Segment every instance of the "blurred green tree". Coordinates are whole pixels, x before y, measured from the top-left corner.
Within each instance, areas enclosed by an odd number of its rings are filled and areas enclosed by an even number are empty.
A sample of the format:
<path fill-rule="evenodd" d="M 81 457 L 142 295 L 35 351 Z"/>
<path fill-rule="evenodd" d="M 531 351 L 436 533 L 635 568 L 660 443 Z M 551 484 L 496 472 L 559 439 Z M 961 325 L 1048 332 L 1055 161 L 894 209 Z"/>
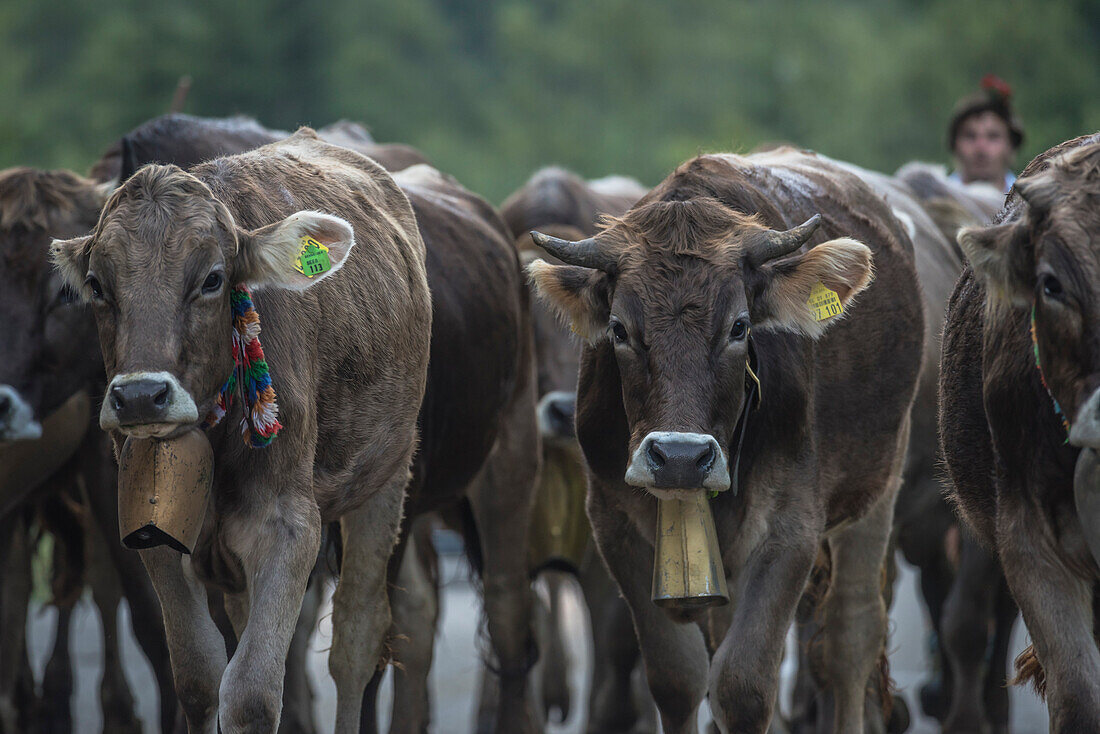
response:
<path fill-rule="evenodd" d="M 194 81 L 186 111 L 204 115 L 251 114 L 268 126 L 286 129 L 347 118 L 367 123 L 378 139 L 408 141 L 471 187 L 498 201 L 539 166 L 557 162 L 592 177 L 616 171 L 654 184 L 679 162 L 700 151 L 747 150 L 763 142 L 788 141 L 886 172 L 913 158 L 947 162 L 944 131 L 953 102 L 991 71 L 1011 82 L 1028 134 L 1019 164 L 1058 141 L 1100 128 L 1100 5 L 1093 0 L 1047 0 L 1041 5 L 1020 0 L 841 0 L 827 4 L 800 0 L 680 0 L 674 4 L 657 0 L 441 0 L 219 3 L 195 0 L 167 4 L 102 0 L 92 5 L 40 0 L 7 0 L 0 13 L 0 165 L 64 166 L 84 171 L 120 133 L 166 110 L 177 78 L 188 73 Z"/>

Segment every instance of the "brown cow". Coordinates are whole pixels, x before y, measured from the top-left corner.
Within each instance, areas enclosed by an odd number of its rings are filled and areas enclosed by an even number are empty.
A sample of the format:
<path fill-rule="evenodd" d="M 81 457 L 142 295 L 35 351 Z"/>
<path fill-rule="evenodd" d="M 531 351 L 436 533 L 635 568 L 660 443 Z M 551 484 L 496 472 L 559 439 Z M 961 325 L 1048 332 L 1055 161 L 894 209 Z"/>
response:
<path fill-rule="evenodd" d="M 1094 202 L 1100 193 L 1100 133 L 1065 142 L 1032 160 L 1016 184 L 996 225 L 962 230 L 958 239 L 969 263 L 952 296 L 946 318 L 940 388 L 940 438 L 953 485 L 952 494 L 967 522 L 1000 559 L 1010 588 L 1024 616 L 1043 673 L 1053 732 L 1100 731 L 1100 654 L 1096 642 L 1095 587 L 1100 580 L 1096 456 L 1100 443 L 1097 336 L 1100 223 Z M 1039 673 L 1031 655 L 1016 661 L 1024 679 Z"/>
<path fill-rule="evenodd" d="M 550 611 L 540 652 L 542 703 L 547 714 L 556 708 L 564 722 L 571 706 L 559 609 L 563 608 L 561 596 L 567 586 L 557 570 L 566 566 L 579 577 L 592 622 L 593 640 L 593 675 L 590 695 L 588 730 L 593 732 L 628 731 L 641 716 L 651 720 L 654 710 L 646 690 L 639 708 L 632 697 L 632 673 L 639 659 L 636 639 L 629 621 L 629 612 L 593 547 L 588 548 L 578 569 L 576 557 L 532 557 L 533 570 L 544 569 L 540 574 L 547 587 Z M 543 469 L 540 475 L 534 522 L 560 526 L 570 537 L 583 538 L 592 532 L 583 513 L 585 486 L 583 462 L 574 429 L 575 392 L 581 345 L 550 307 L 540 301 L 533 304 L 532 315 L 538 360 L 539 428 L 543 441 Z M 540 257 L 559 263 L 535 244 L 528 233 L 534 229 L 560 238 L 577 239 L 595 234 L 599 215 L 621 216 L 648 190 L 635 180 L 617 175 L 587 182 L 565 169 L 553 167 L 537 171 L 525 185 L 506 199 L 501 211 L 525 260 Z M 556 528 L 536 525 L 532 534 L 550 537 Z M 543 544 L 555 546 L 565 543 L 560 540 Z M 549 507 L 565 514 L 552 516 Z"/>
<path fill-rule="evenodd" d="M 136 725 L 118 658 L 115 609 L 119 582 L 129 602 L 135 634 L 154 670 L 160 695 L 161 729 L 171 730 L 176 711 L 159 604 L 138 559 L 118 544 L 115 466 L 92 414 L 83 426 L 54 425 L 79 394 L 101 394 L 105 383 L 92 316 L 49 265 L 48 253 L 51 237 L 69 237 L 89 231 L 96 221 L 110 186 L 69 172 L 13 168 L 0 173 L 0 351 L 0 463 L 10 460 L 15 452 L 27 451 L 28 440 L 49 425 L 54 433 L 39 439 L 50 448 L 34 458 L 37 479 L 17 484 L 0 480 L 0 536 L 4 543 L 26 543 L 19 539 L 20 504 L 83 484 L 95 526 L 87 533 L 95 551 L 89 564 L 93 593 L 106 627 L 105 672 L 101 687 L 105 726 L 113 731 L 125 731 Z M 11 715 L 12 665 L 20 664 L 24 625 L 5 623 L 0 646 L 0 731 L 15 730 Z M 15 593 L 26 569 L 3 573 L 5 615 L 26 615 L 26 598 Z M 53 676 L 67 666 L 59 657 L 68 653 L 64 645 L 56 645 L 45 688 L 56 679 L 72 681 L 69 671 Z M 80 537 L 60 537 L 58 547 L 81 553 Z M 65 715 L 68 708 L 52 705 L 44 712 L 50 716 Z M 69 691 L 50 689 L 55 700 L 68 700 Z M 58 638 L 68 634 L 63 613 Z M 118 570 L 101 568 L 105 558 Z M 74 434 L 63 443 L 58 434 Z M 16 468 L 5 463 L 4 473 Z M 79 500 L 80 490 L 69 492 Z"/>
<path fill-rule="evenodd" d="M 574 243 L 542 238 L 543 246 L 570 266 L 533 262 L 530 271 L 541 293 L 554 303 L 586 340 L 578 386 L 577 432 L 590 472 L 588 508 L 597 544 L 632 611 L 652 692 L 668 734 L 694 731 L 698 707 L 709 689 L 711 711 L 724 730 L 763 732 L 772 716 L 786 632 L 822 542 L 830 550 L 832 577 L 822 604 L 825 676 L 835 697 L 837 730 L 862 731 L 865 688 L 885 641 L 886 614 L 880 590 L 881 571 L 908 438 L 909 415 L 920 367 L 924 320 L 908 234 L 882 201 L 857 178 L 815 155 L 783 149 L 755 156 L 706 155 L 685 163 L 627 213 L 593 238 Z M 710 619 L 730 626 L 709 629 L 717 648 L 710 662 L 698 610 L 663 610 L 650 602 L 656 499 L 691 498 L 704 489 L 718 495 L 711 501 L 733 606 Z M 811 311 L 807 301 L 819 282 L 851 313 L 844 320 Z M 762 390 L 757 410 L 746 399 L 749 361 L 755 362 Z M 745 418 L 744 449 L 736 454 L 735 434 L 740 415 Z"/>
<path fill-rule="evenodd" d="M 140 551 L 161 600 L 177 691 L 192 731 L 274 731 L 279 719 L 284 660 L 320 542 L 321 522 L 341 520 L 345 569 L 335 597 L 333 653 L 329 663 L 338 688 L 337 731 L 357 731 L 361 695 L 376 666 L 389 625 L 384 570 L 398 531 L 416 436 L 416 416 L 425 385 L 431 317 L 422 243 L 409 201 L 382 168 L 360 154 L 321 142 L 305 129 L 289 139 L 235 157 L 218 159 L 185 172 L 174 166 L 145 166 L 110 197 L 92 234 L 54 243 L 54 259 L 66 281 L 92 303 L 109 383 L 99 420 L 120 449 L 126 437 L 170 437 L 200 426 L 232 370 L 230 284 L 245 283 L 261 289 L 255 297 L 284 427 L 268 448 L 254 451 L 241 440 L 241 401 L 208 433 L 216 455 L 214 488 L 203 536 L 193 559 L 163 546 Z M 227 666 L 223 643 L 209 616 L 201 576 L 221 585 L 240 642 Z M 311 280 L 292 265 L 306 235 L 327 246 L 332 267 Z M 338 211 L 347 220 L 313 210 Z"/>
<path fill-rule="evenodd" d="M 122 182 L 143 165 L 150 163 L 174 164 L 186 168 L 217 157 L 243 152 L 286 138 L 291 133 L 265 127 L 250 117 L 240 116 L 213 118 L 173 113 L 148 120 L 129 132 L 111 146 L 94 165 L 90 174 L 95 180 Z M 342 120 L 316 130 L 322 140 L 355 150 L 374 159 L 389 171 L 398 171 L 415 164 L 428 162 L 424 155 L 410 146 L 392 143 L 377 143 L 361 124 Z"/>

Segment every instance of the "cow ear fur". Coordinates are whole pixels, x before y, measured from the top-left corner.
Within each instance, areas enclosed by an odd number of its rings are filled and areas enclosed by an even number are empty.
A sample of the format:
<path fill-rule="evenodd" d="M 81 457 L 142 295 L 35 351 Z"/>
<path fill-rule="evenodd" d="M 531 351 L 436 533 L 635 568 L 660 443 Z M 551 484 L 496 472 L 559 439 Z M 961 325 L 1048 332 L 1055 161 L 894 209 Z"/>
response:
<path fill-rule="evenodd" d="M 85 286 L 89 258 L 88 245 L 91 239 L 91 235 L 86 235 L 66 240 L 53 240 L 50 247 L 50 258 L 65 283 L 75 293 L 83 293 Z"/>
<path fill-rule="evenodd" d="M 588 268 L 566 265 L 553 265 L 541 259 L 535 259 L 526 267 L 529 277 L 540 297 L 549 304 L 562 320 L 569 323 L 574 333 L 589 342 L 599 339 L 605 332 L 609 321 L 610 311 L 608 292 L 608 276 L 603 272 Z"/>
<path fill-rule="evenodd" d="M 847 308 L 853 298 L 869 284 L 873 277 L 872 253 L 868 247 L 852 239 L 842 238 L 823 243 L 798 256 L 764 264 L 760 269 L 763 281 L 752 301 L 751 310 L 752 320 L 756 328 L 795 332 L 817 339 L 836 317 L 819 321 L 808 304 L 812 289 L 819 283 L 836 293 L 843 307 Z"/>
<path fill-rule="evenodd" d="M 957 240 L 966 258 L 976 274 L 981 278 L 994 305 L 1025 305 L 1029 303 L 1034 279 L 1033 252 L 1026 228 L 1021 220 L 1009 223 L 984 227 L 967 227 L 959 232 Z"/>
<path fill-rule="evenodd" d="M 355 243 L 353 230 L 350 224 L 341 218 L 319 212 L 300 211 L 279 222 L 248 232 L 238 231 L 238 247 L 234 275 L 235 279 L 247 283 L 251 288 L 278 287 L 293 290 L 304 290 L 331 276 L 342 267 Z M 300 270 L 299 256 L 310 239 L 326 247 L 329 268 L 310 277 Z"/>

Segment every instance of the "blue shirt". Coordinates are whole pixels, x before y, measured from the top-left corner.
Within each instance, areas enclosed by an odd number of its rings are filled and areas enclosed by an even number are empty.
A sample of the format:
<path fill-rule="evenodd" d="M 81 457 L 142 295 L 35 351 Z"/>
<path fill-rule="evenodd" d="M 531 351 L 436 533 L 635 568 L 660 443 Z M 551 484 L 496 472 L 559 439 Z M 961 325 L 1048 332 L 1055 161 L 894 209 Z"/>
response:
<path fill-rule="evenodd" d="M 1009 191 L 1017 179 L 1016 175 L 1009 170 L 1005 175 L 1003 190 L 1006 194 Z M 957 172 L 953 172 L 948 177 L 948 179 L 957 183 L 963 183 L 960 174 Z"/>

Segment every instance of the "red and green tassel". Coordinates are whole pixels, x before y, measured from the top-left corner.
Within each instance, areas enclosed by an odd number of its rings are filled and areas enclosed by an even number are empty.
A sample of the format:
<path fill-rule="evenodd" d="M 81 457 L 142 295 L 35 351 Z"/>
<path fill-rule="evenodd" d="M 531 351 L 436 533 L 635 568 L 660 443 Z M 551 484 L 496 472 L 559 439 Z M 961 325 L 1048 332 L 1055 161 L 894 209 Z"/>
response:
<path fill-rule="evenodd" d="M 260 322 L 248 289 L 243 283 L 233 288 L 230 295 L 233 321 L 232 346 L 235 368 L 221 389 L 211 412 L 204 423 L 204 428 L 211 428 L 220 421 L 232 405 L 233 395 L 239 393 L 242 400 L 243 413 L 241 427 L 243 440 L 250 448 L 261 448 L 269 445 L 282 427 L 278 420 L 278 408 L 269 368 L 259 339 Z"/>

